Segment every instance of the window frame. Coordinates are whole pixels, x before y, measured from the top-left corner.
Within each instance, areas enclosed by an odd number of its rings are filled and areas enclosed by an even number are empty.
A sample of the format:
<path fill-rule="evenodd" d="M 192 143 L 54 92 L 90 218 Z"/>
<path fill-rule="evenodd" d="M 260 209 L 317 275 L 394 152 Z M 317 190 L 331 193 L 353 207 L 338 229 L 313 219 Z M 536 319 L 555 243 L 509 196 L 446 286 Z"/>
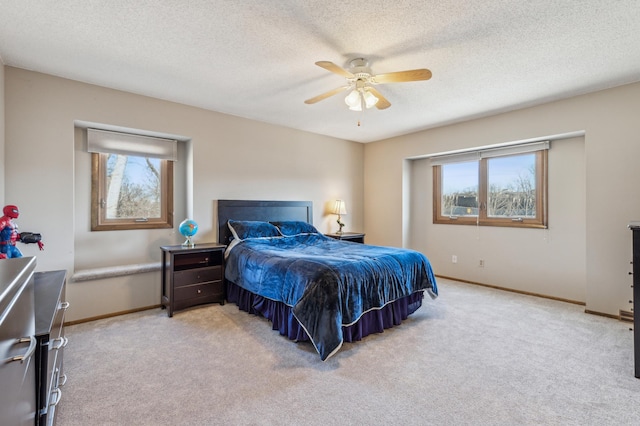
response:
<path fill-rule="evenodd" d="M 488 226 L 528 228 L 537 228 L 546 229 L 548 225 L 548 150 L 545 149 L 527 153 L 506 154 L 502 156 L 487 157 L 476 160 L 479 166 L 478 187 L 478 216 L 442 216 L 442 165 L 433 165 L 433 224 L 440 224 Z M 509 156 L 532 154 L 536 155 L 535 159 L 536 175 L 536 218 L 514 218 L 488 217 L 487 213 L 488 181 L 488 162 L 493 158 Z"/>
<path fill-rule="evenodd" d="M 103 208 L 101 201 L 105 198 L 107 185 L 107 160 L 110 154 L 94 152 L 92 156 L 91 189 L 91 231 L 135 230 L 148 229 L 158 229 L 173 228 L 173 161 L 162 159 L 160 171 L 161 177 L 160 183 L 161 187 L 161 216 L 157 218 L 146 218 L 106 219 L 106 208 Z M 146 157 L 142 153 L 139 157 Z"/>

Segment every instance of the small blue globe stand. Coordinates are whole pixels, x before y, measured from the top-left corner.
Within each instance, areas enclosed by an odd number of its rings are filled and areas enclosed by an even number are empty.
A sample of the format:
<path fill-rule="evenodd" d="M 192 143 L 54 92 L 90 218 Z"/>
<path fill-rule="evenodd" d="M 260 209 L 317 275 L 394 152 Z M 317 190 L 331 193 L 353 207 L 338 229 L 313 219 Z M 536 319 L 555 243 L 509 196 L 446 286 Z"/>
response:
<path fill-rule="evenodd" d="M 185 241 L 182 244 L 182 246 L 189 247 L 194 247 L 194 242 L 193 244 L 192 238 L 191 236 L 187 236 Z"/>
<path fill-rule="evenodd" d="M 179 227 L 179 231 L 186 239 L 182 244 L 183 247 L 194 247 L 195 245 L 193 242 L 192 237 L 196 234 L 198 230 L 198 226 L 196 222 L 190 219 L 186 219 L 180 223 Z"/>

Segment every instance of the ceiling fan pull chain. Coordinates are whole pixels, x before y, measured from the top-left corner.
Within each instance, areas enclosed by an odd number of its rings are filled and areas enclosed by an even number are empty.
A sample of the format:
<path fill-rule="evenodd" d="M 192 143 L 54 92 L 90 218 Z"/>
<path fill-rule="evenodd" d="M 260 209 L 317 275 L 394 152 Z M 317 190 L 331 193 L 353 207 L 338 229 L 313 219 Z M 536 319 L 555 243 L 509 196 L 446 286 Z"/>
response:
<path fill-rule="evenodd" d="M 360 113 L 361 117 L 358 121 L 358 127 L 362 126 L 361 125 L 361 121 L 363 120 L 365 108 L 364 91 L 361 89 L 360 88 L 359 97 L 361 106 Z"/>

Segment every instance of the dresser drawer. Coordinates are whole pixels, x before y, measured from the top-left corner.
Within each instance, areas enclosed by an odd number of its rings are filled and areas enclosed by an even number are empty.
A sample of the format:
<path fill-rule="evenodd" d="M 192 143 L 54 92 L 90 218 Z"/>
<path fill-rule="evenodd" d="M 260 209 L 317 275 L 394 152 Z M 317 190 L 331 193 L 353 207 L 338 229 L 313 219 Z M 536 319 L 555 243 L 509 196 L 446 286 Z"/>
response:
<path fill-rule="evenodd" d="M 57 387 L 56 383 L 59 372 L 59 365 L 62 358 L 59 354 L 59 349 L 57 350 L 51 350 L 49 353 L 49 363 L 48 378 L 47 382 L 48 386 L 47 390 L 46 407 L 49 407 L 52 402 L 52 395 Z"/>
<path fill-rule="evenodd" d="M 223 281 L 218 281 L 189 285 L 175 288 L 174 293 L 174 300 L 177 302 L 197 298 L 211 298 L 216 300 L 224 296 L 224 292 Z"/>
<path fill-rule="evenodd" d="M 69 305 L 68 302 L 63 301 L 58 303 L 58 308 L 55 314 L 52 324 L 50 335 L 51 340 L 55 339 L 61 336 L 62 334 L 64 318 L 66 309 Z"/>
<path fill-rule="evenodd" d="M 174 287 L 179 287 L 199 283 L 222 280 L 222 266 L 212 266 L 214 267 L 201 268 L 174 272 Z"/>
<path fill-rule="evenodd" d="M 64 377 L 62 372 L 63 364 L 63 351 L 69 340 L 65 337 L 64 326 L 65 312 L 69 305 L 65 300 L 66 288 L 66 270 L 39 272 L 34 274 L 36 292 L 35 296 L 36 312 L 36 331 L 40 344 L 40 349 L 37 353 L 38 374 L 36 384 L 36 398 L 38 407 L 35 425 L 53 425 L 55 421 L 55 404 L 60 400 L 61 392 L 58 388 L 60 377 Z"/>

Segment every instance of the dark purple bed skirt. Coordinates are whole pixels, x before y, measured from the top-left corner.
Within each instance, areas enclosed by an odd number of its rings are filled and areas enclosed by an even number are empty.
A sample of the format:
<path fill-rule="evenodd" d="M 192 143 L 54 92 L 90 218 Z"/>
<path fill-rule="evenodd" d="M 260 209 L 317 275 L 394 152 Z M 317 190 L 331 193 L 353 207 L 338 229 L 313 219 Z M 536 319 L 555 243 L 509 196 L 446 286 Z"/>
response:
<path fill-rule="evenodd" d="M 273 330 L 278 330 L 280 334 L 296 341 L 308 341 L 309 337 L 293 315 L 290 307 L 281 302 L 277 302 L 257 295 L 227 281 L 226 292 L 227 300 L 238 305 L 239 309 L 255 315 L 260 315 L 271 321 Z M 400 323 L 422 306 L 423 290 L 411 295 L 388 304 L 380 309 L 374 309 L 362 315 L 359 321 L 352 325 L 343 327 L 343 341 L 348 342 L 357 341 L 372 333 L 379 333 Z"/>

